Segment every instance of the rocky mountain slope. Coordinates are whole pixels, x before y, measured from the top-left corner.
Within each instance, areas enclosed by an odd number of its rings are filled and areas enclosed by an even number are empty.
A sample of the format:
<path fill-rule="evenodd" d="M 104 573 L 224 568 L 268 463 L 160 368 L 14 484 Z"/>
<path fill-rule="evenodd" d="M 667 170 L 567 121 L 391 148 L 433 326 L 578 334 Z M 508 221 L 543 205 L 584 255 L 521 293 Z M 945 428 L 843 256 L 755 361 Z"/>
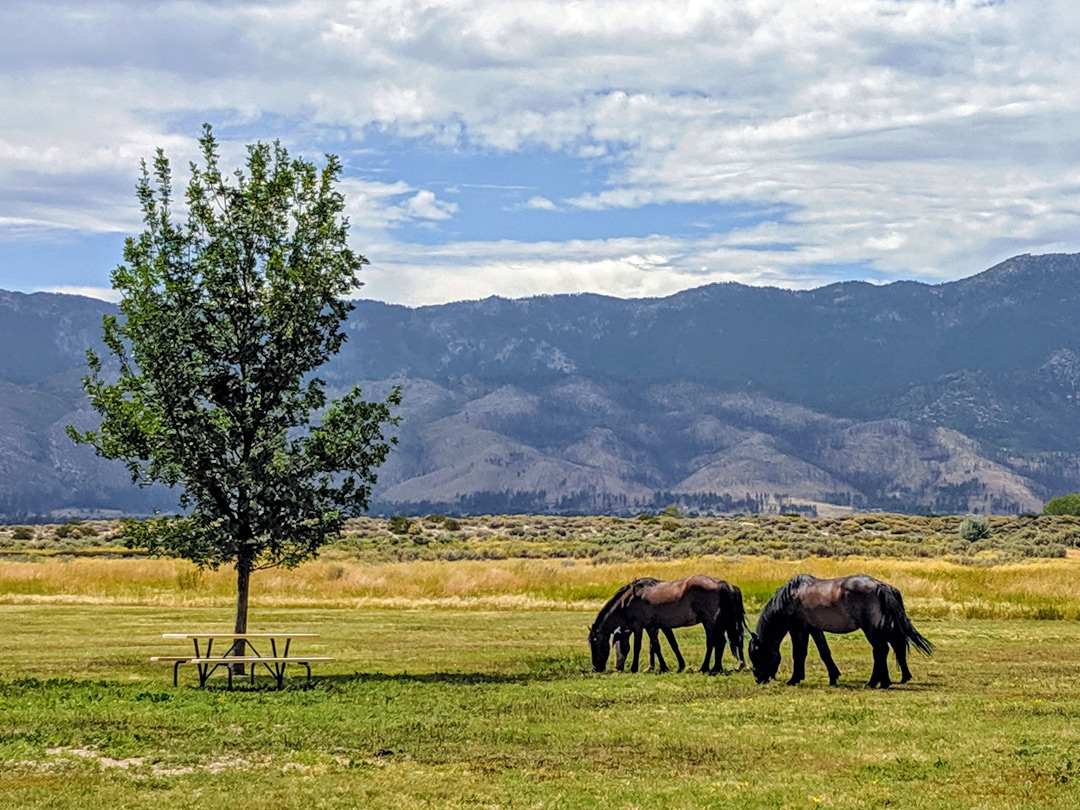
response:
<path fill-rule="evenodd" d="M 1018 256 L 976 276 L 942 285 L 840 283 L 807 292 L 715 284 L 661 299 L 623 300 L 592 295 L 492 299 L 413 309 L 362 300 L 349 321 L 349 341 L 323 375 L 339 390 L 360 381 L 373 397 L 400 383 L 405 388 L 400 448 L 381 472 L 375 507 L 381 511 L 634 511 L 680 501 L 692 509 L 715 511 L 889 509 L 908 511 L 1029 511 L 1053 494 L 1080 488 L 1080 255 Z M 123 469 L 67 442 L 62 426 L 94 424 L 80 389 L 85 347 L 99 342 L 101 314 L 109 305 L 75 296 L 0 294 L 0 512 L 10 516 L 67 510 L 143 512 L 171 504 L 170 493 L 132 488 Z"/>

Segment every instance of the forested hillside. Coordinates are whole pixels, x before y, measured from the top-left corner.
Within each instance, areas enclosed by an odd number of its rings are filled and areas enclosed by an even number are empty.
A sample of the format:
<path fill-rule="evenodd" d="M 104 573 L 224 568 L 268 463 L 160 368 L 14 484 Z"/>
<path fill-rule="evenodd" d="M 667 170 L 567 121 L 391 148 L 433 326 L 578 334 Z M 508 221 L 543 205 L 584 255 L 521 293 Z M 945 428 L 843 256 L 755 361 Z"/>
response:
<path fill-rule="evenodd" d="M 940 285 L 840 283 L 807 292 L 715 284 L 661 299 L 624 300 L 592 295 L 486 300 L 412 309 L 362 300 L 350 318 L 348 343 L 324 376 L 340 390 L 359 380 L 376 396 L 401 383 L 405 398 L 400 447 L 380 474 L 375 503 L 379 511 L 636 511 L 677 501 L 701 511 L 836 511 L 871 508 L 942 512 L 1035 510 L 1054 493 L 1080 488 L 1080 255 L 1022 256 L 960 281 Z M 93 300 L 61 295 L 0 293 L 0 511 L 12 518 L 65 510 L 139 512 L 170 507 L 171 494 L 132 487 L 122 467 L 101 461 L 67 441 L 62 426 L 94 424 L 80 388 L 86 346 L 99 342 L 101 314 L 110 306 Z"/>

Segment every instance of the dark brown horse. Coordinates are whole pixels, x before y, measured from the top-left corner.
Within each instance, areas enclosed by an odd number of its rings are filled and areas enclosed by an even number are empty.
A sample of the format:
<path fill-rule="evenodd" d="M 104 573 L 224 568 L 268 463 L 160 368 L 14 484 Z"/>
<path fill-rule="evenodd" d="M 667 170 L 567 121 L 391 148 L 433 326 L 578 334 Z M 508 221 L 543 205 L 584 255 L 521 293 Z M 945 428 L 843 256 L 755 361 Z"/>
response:
<path fill-rule="evenodd" d="M 910 643 L 927 656 L 933 652 L 933 645 L 914 628 L 905 611 L 901 594 L 896 588 L 867 575 L 858 575 L 834 579 L 820 579 L 804 574 L 791 579 L 777 591 L 763 609 L 749 643 L 749 654 L 756 681 L 763 683 L 774 677 L 781 661 L 780 644 L 785 635 L 792 634 L 793 672 L 788 684 L 795 685 L 804 679 L 808 640 L 812 637 L 828 671 L 831 685 L 836 685 L 840 673 L 831 656 L 824 633 L 845 633 L 862 630 L 873 648 L 874 668 L 867 686 L 885 688 L 891 685 L 887 661 L 890 644 L 894 652 L 905 684 L 912 677 L 907 665 L 907 650 Z"/>
<path fill-rule="evenodd" d="M 725 644 L 724 633 L 728 628 L 733 648 L 741 651 L 741 639 L 744 617 L 740 592 L 724 581 L 700 574 L 686 579 L 660 583 L 652 579 L 638 580 L 620 588 L 599 613 L 590 630 L 589 638 L 593 667 L 597 672 L 605 669 L 610 650 L 609 641 L 617 629 L 625 628 L 635 635 L 634 657 L 631 671 L 637 672 L 642 631 L 648 631 L 652 640 L 657 630 L 702 624 L 705 630 L 707 651 L 701 671 L 722 672 L 722 657 Z M 710 671 L 709 661 L 715 650 L 715 659 Z"/>

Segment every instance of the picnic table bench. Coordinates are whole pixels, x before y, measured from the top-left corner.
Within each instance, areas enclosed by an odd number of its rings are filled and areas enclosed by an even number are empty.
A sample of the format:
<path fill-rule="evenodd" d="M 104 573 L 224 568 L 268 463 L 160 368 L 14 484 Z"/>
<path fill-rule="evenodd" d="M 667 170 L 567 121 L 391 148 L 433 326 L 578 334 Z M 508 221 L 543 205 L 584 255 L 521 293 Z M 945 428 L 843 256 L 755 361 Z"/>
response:
<path fill-rule="evenodd" d="M 231 690 L 233 679 L 233 664 L 249 664 L 250 682 L 254 683 L 256 668 L 261 665 L 275 678 L 278 688 L 282 688 L 286 669 L 289 664 L 297 664 L 306 668 L 308 683 L 311 679 L 310 663 L 332 661 L 329 656 L 290 655 L 290 647 L 293 640 L 318 638 L 319 634 L 305 633 L 163 633 L 163 638 L 193 641 L 194 655 L 154 656 L 150 661 L 174 663 L 174 686 L 178 685 L 178 668 L 185 663 L 195 665 L 199 675 L 199 686 L 203 687 L 211 675 L 220 668 L 224 668 L 228 676 L 228 685 Z M 224 640 L 229 642 L 225 652 L 214 654 L 213 647 L 215 640 Z M 270 646 L 269 654 L 265 654 L 256 647 L 255 642 L 262 644 L 264 652 L 267 641 Z M 279 653 L 278 643 L 283 641 L 283 646 Z M 205 641 L 205 649 L 200 643 Z"/>

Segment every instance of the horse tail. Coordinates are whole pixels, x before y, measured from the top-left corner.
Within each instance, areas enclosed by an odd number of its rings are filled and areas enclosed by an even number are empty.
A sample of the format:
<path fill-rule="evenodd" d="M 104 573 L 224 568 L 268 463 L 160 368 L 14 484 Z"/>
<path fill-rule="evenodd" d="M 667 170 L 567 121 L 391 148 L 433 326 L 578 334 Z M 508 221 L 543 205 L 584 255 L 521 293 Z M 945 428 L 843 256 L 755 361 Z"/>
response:
<path fill-rule="evenodd" d="M 899 634 L 903 637 L 905 645 L 909 643 L 913 645 L 922 653 L 929 656 L 933 653 L 934 645 L 916 630 L 905 611 L 901 594 L 897 589 L 886 584 L 881 592 L 886 627 L 893 633 Z"/>
<path fill-rule="evenodd" d="M 731 585 L 727 595 L 728 604 L 724 610 L 726 622 L 726 633 L 733 653 L 741 664 L 745 665 L 744 648 L 744 629 L 747 625 L 741 590 L 738 586 Z"/>

